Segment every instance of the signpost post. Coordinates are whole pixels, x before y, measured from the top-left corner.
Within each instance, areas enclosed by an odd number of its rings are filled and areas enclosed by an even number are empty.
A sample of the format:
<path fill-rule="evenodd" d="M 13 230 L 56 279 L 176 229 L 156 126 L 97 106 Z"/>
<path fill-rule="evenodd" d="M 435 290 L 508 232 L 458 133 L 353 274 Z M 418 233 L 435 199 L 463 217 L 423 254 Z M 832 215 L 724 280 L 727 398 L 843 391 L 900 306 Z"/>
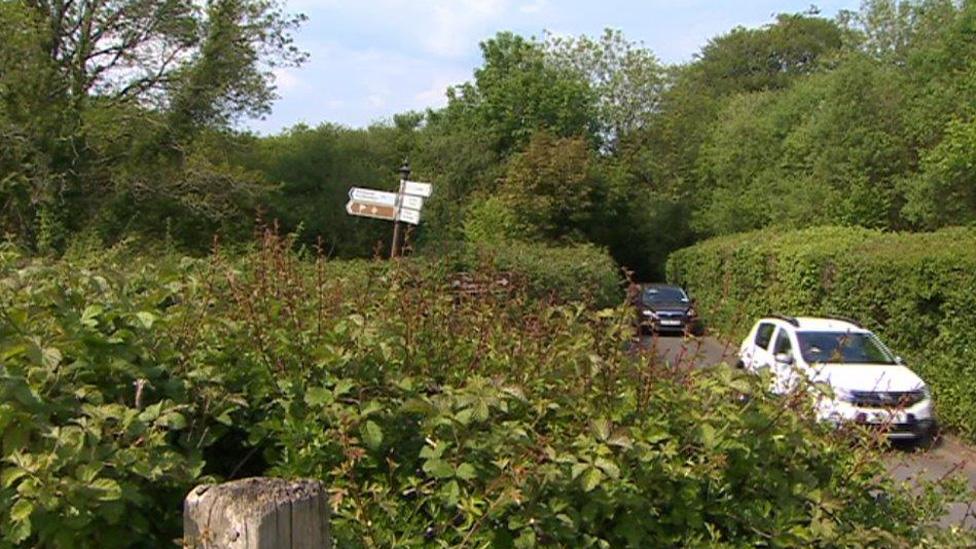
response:
<path fill-rule="evenodd" d="M 429 183 L 409 181 L 411 171 L 409 163 L 405 160 L 399 171 L 401 178 L 398 192 L 394 193 L 357 187 L 352 187 L 349 192 L 350 201 L 346 205 L 347 213 L 351 215 L 393 221 L 394 229 L 390 257 L 394 258 L 399 255 L 401 222 L 416 225 L 420 224 L 424 199 L 431 197 L 433 186 Z"/>
<path fill-rule="evenodd" d="M 391 259 L 397 257 L 399 250 L 400 228 L 399 217 L 398 215 L 394 222 L 394 228 L 393 239 L 391 249 Z M 398 197 L 402 197 L 404 193 L 404 183 L 409 177 L 411 170 L 409 163 L 405 160 L 399 171 L 401 176 L 400 184 L 398 193 Z"/>

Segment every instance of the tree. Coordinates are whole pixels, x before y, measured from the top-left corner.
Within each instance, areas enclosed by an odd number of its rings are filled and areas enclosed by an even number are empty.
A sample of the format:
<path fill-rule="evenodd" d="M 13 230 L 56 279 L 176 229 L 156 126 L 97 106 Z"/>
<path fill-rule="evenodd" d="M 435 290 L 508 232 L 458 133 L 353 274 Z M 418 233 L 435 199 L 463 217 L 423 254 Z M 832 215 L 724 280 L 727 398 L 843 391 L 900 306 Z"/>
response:
<path fill-rule="evenodd" d="M 501 33 L 481 44 L 484 65 L 474 72 L 474 81 L 448 90 L 449 103 L 445 113 L 448 122 L 475 131 L 486 132 L 495 139 L 494 150 L 506 158 L 526 144 L 535 131 L 544 130 L 560 137 L 583 135 L 590 137 L 595 136 L 596 127 L 594 113 L 596 99 L 587 82 L 576 73 L 548 64 L 542 46 L 538 43 L 510 33 Z"/>
<path fill-rule="evenodd" d="M 651 117 L 658 112 L 660 100 L 665 84 L 665 70 L 655 55 L 641 44 L 627 41 L 620 30 L 606 29 L 599 39 L 593 39 L 586 36 L 568 37 L 548 34 L 544 45 L 547 62 L 560 70 L 574 72 L 589 83 L 597 99 L 596 114 L 605 146 L 613 149 L 621 138 L 647 125 Z"/>
<path fill-rule="evenodd" d="M 499 193 L 512 208 L 520 222 L 528 226 L 535 237 L 553 241 L 578 239 L 584 235 L 591 219 L 596 197 L 598 184 L 591 170 L 591 153 L 584 138 L 560 138 L 543 131 L 533 136 L 525 151 L 515 156 L 510 163 L 504 180 L 499 189 Z"/>
<path fill-rule="evenodd" d="M 0 186 L 0 203 L 8 210 L 16 208 L 17 233 L 26 244 L 37 243 L 37 226 L 63 225 L 64 231 L 77 231 L 99 216 L 140 221 L 160 218 L 147 210 L 159 202 L 202 205 L 187 213 L 206 217 L 242 201 L 239 195 L 231 196 L 226 190 L 247 188 L 253 178 L 211 160 L 196 147 L 206 147 L 204 132 L 222 128 L 238 117 L 268 113 L 274 92 L 270 69 L 280 64 L 299 64 L 305 57 L 292 45 L 291 32 L 303 19 L 286 15 L 275 0 L 213 0 L 204 4 L 190 0 L 27 0 L 20 2 L 1 0 L 0 23 L 6 41 L 0 49 L 0 120 L 5 120 L 6 133 L 16 134 L 36 161 L 23 161 L 1 176 L 18 180 L 17 191 Z M 212 227 L 216 218 L 203 223 Z M 206 205 L 196 200 L 205 195 Z M 23 200 L 25 188 L 31 199 Z"/>
<path fill-rule="evenodd" d="M 948 126 L 944 140 L 923 157 L 920 173 L 906 181 L 907 202 L 904 209 L 905 217 L 923 228 L 932 229 L 954 224 L 976 224 L 976 151 L 976 119 L 952 121 Z"/>
<path fill-rule="evenodd" d="M 739 27 L 726 34 L 712 40 L 704 47 L 696 62 L 693 77 L 700 79 L 707 91 L 720 95 L 739 92 L 747 92 L 785 88 L 797 76 L 815 71 L 821 58 L 839 50 L 844 44 L 844 32 L 838 24 L 830 20 L 804 14 L 780 14 L 774 23 L 760 29 L 750 29 Z"/>

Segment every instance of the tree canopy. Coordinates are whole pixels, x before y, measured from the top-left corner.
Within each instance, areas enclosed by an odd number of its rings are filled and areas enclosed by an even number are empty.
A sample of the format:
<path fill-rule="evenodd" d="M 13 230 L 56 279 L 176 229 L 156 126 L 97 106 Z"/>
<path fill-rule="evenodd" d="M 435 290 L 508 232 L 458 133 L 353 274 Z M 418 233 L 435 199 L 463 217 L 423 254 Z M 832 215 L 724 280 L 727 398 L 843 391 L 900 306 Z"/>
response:
<path fill-rule="evenodd" d="M 667 67 L 645 46 L 612 29 L 597 37 L 544 35 L 540 40 L 502 32 L 481 43 L 482 62 L 469 81 L 449 88 L 446 107 L 402 114 L 359 130 L 334 125 L 302 126 L 264 138 L 237 131 L 233 122 L 268 113 L 275 96 L 270 69 L 303 61 L 290 36 L 301 20 L 268 0 L 19 2 L 0 0 L 0 138 L 0 228 L 8 237 L 36 250 L 62 251 L 77 231 L 93 231 L 106 242 L 135 233 L 156 237 L 169 233 L 185 248 L 206 248 L 216 232 L 232 240 L 248 234 L 252 219 L 276 220 L 304 244 L 317 245 L 341 257 L 370 256 L 387 237 L 384 223 L 347 218 L 343 208 L 350 185 L 393 189 L 398 165 L 409 157 L 416 177 L 437 183 L 421 228 L 410 235 L 417 250 L 450 250 L 472 239 L 596 243 L 644 279 L 659 276 L 668 251 L 706 237 L 772 226 L 795 227 L 836 224 L 905 231 L 974 223 L 976 212 L 972 171 L 976 89 L 976 2 L 944 0 L 868 0 L 860 9 L 828 19 L 815 11 L 778 15 L 767 26 L 733 29 L 710 40 L 689 63 Z"/>

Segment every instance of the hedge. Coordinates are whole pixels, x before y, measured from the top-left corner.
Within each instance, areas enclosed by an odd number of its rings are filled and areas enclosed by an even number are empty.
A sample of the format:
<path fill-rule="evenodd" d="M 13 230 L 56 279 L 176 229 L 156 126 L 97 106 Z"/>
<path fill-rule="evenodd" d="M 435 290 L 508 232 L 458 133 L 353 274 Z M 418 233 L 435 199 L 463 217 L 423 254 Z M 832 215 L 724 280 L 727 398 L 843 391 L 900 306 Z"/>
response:
<path fill-rule="evenodd" d="M 462 262 L 467 269 L 473 270 L 487 267 L 517 274 L 524 282 L 530 295 L 539 298 L 554 297 L 564 301 L 583 302 L 594 308 L 614 307 L 624 301 L 621 271 L 611 256 L 604 249 L 588 244 L 554 247 L 538 243 L 511 241 L 501 245 L 471 245 Z"/>
<path fill-rule="evenodd" d="M 744 335 L 758 316 L 774 313 L 797 315 L 837 314 L 852 317 L 880 335 L 894 349 L 932 386 L 941 422 L 971 439 L 976 438 L 976 260 L 976 228 L 952 228 L 933 233 L 895 234 L 856 228 L 825 227 L 789 232 L 767 230 L 712 239 L 674 253 L 667 262 L 668 280 L 686 286 L 697 299 L 713 330 L 736 342 Z"/>

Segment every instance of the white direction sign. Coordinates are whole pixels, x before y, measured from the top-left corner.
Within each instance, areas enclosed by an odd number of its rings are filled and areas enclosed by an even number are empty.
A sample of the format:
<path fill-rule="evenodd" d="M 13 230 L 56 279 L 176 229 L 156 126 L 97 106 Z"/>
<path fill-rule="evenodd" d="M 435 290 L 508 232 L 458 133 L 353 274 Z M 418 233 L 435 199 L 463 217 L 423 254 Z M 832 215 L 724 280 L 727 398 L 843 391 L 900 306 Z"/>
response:
<path fill-rule="evenodd" d="M 415 225 L 419 225 L 421 216 L 420 211 L 406 208 L 401 208 L 398 213 L 397 220 L 400 221 Z"/>
<path fill-rule="evenodd" d="M 426 198 L 430 196 L 432 192 L 432 185 L 428 183 L 408 181 L 403 181 L 401 186 L 402 194 L 411 195 Z"/>
<path fill-rule="evenodd" d="M 354 187 L 349 190 L 349 199 L 357 202 L 374 204 L 393 207 L 397 205 L 397 193 L 386 192 L 370 189 Z"/>
<path fill-rule="evenodd" d="M 405 195 L 401 197 L 400 207 L 407 208 L 414 210 L 422 210 L 424 202 L 423 198 L 417 196 Z"/>

